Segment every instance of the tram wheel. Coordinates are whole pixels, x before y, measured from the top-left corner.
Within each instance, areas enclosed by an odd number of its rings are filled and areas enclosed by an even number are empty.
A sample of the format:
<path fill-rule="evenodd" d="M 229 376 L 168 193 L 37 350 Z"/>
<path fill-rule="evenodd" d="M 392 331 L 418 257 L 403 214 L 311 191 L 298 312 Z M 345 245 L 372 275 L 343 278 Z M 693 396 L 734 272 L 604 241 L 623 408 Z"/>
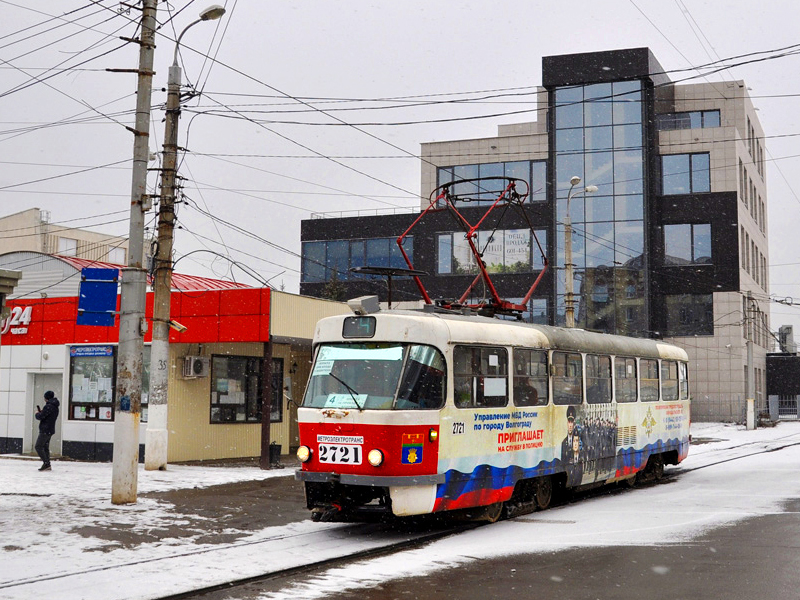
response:
<path fill-rule="evenodd" d="M 490 505 L 486 506 L 484 514 L 482 519 L 490 523 L 494 523 L 498 521 L 503 513 L 504 503 L 502 502 L 497 502 Z"/>
<path fill-rule="evenodd" d="M 653 477 L 655 481 L 659 481 L 663 478 L 664 470 L 664 463 L 662 455 L 658 454 L 650 457 L 648 461 L 649 470 Z"/>
<path fill-rule="evenodd" d="M 535 493 L 535 502 L 538 510 L 544 510 L 549 507 L 553 496 L 553 481 L 551 476 L 544 476 L 536 478 Z"/>
<path fill-rule="evenodd" d="M 622 485 L 628 488 L 635 488 L 639 480 L 639 475 L 638 473 L 622 481 Z"/>

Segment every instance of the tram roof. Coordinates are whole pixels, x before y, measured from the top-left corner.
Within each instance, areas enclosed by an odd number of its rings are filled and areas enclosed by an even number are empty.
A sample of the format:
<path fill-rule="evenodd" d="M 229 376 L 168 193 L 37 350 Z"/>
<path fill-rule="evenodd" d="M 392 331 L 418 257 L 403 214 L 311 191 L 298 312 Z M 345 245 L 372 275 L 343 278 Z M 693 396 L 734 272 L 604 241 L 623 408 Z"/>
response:
<path fill-rule="evenodd" d="M 451 343 L 479 343 L 548 348 L 559 350 L 602 354 L 629 355 L 680 360 L 688 360 L 688 356 L 682 348 L 661 341 L 644 338 L 636 338 L 588 331 L 581 329 L 572 329 L 513 321 L 473 315 L 407 310 L 378 311 L 370 316 L 380 317 L 379 322 L 389 319 L 401 322 L 416 321 L 425 337 L 434 337 L 440 334 L 446 336 Z M 318 335 L 324 330 L 325 334 L 341 335 L 341 327 L 336 325 L 335 330 L 327 327 L 318 328 Z M 387 339 L 379 324 L 374 340 Z M 340 322 L 345 317 L 329 317 L 332 322 Z"/>

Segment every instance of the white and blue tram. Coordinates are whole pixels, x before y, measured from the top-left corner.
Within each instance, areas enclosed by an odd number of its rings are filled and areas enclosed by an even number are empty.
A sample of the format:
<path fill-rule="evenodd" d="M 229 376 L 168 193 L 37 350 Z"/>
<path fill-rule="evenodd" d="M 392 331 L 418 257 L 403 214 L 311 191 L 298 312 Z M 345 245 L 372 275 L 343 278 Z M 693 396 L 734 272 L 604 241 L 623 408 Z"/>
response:
<path fill-rule="evenodd" d="M 296 477 L 304 482 L 308 507 L 317 519 L 356 519 L 376 514 L 406 516 L 461 509 L 488 520 L 549 506 L 554 490 L 633 480 L 644 472 L 660 479 L 665 464 L 679 464 L 688 454 L 690 415 L 687 352 L 663 342 L 434 311 L 378 311 L 370 315 L 356 307 L 354 316 L 329 317 L 318 322 L 314 339 L 315 358 L 303 402 L 298 411 L 301 468 Z"/>

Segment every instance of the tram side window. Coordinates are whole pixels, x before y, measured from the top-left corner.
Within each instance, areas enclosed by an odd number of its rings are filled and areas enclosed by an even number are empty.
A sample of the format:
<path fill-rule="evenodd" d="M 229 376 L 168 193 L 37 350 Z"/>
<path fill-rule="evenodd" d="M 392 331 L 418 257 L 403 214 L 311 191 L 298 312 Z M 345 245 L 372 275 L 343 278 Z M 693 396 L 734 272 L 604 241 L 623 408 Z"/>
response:
<path fill-rule="evenodd" d="M 397 393 L 396 409 L 440 409 L 444 404 L 446 386 L 445 373 L 445 362 L 441 353 L 433 347 L 420 345 L 413 345 L 409 347 L 406 366 Z"/>
<path fill-rule="evenodd" d="M 527 406 L 546 405 L 548 401 L 547 352 L 543 351 L 527 349 L 514 349 L 514 406 Z"/>
<path fill-rule="evenodd" d="M 583 375 L 582 370 L 582 358 L 580 354 L 553 352 L 552 357 L 553 387 L 553 400 L 555 404 L 563 405 L 572 404 L 582 404 Z"/>
<path fill-rule="evenodd" d="M 611 403 L 611 360 L 608 356 L 586 355 L 586 388 L 587 402 L 590 404 Z"/>
<path fill-rule="evenodd" d="M 688 365 L 683 362 L 678 363 L 679 371 L 679 377 L 680 399 L 685 400 L 689 398 L 688 379 Z"/>
<path fill-rule="evenodd" d="M 659 395 L 658 360 L 640 359 L 640 370 L 641 378 L 640 382 L 641 394 L 641 398 L 643 402 L 654 402 L 659 400 Z"/>
<path fill-rule="evenodd" d="M 664 401 L 674 401 L 678 400 L 679 389 L 678 388 L 678 363 L 675 361 L 669 361 L 663 360 L 661 366 L 661 375 L 662 397 Z"/>
<path fill-rule="evenodd" d="M 508 361 L 507 352 L 505 348 L 489 347 L 456 346 L 454 350 L 454 371 L 455 403 L 458 408 L 491 407 L 499 407 L 506 406 L 508 398 Z"/>
<path fill-rule="evenodd" d="M 615 363 L 616 379 L 615 384 L 616 402 L 636 402 L 637 398 L 636 379 L 637 374 L 636 365 L 636 360 L 632 358 L 615 357 Z"/>

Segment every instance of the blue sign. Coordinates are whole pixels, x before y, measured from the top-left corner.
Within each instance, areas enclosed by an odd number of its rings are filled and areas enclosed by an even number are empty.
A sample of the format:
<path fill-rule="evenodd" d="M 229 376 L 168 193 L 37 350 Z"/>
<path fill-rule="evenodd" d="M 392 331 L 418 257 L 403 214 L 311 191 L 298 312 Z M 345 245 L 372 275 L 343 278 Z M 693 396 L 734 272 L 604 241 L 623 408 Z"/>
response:
<path fill-rule="evenodd" d="M 102 356 L 109 357 L 113 356 L 114 348 L 113 346 L 102 346 L 72 346 L 70 349 L 70 357 L 83 357 Z"/>
<path fill-rule="evenodd" d="M 116 312 L 117 294 L 117 286 L 119 278 L 119 269 L 84 268 L 81 273 L 77 325 L 104 326 L 114 326 Z"/>

